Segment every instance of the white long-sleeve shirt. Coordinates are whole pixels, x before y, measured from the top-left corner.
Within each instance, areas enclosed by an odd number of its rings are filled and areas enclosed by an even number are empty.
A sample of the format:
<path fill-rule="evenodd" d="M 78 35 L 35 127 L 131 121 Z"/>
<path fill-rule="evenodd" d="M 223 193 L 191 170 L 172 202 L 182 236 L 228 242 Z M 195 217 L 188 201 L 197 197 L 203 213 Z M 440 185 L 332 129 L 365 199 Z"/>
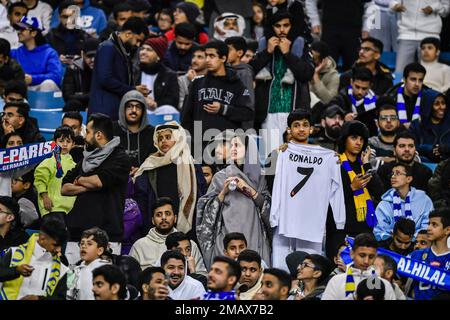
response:
<path fill-rule="evenodd" d="M 272 227 L 278 227 L 279 234 L 288 237 L 322 244 L 329 203 L 331 206 L 337 229 L 344 229 L 346 216 L 345 207 L 345 202 L 342 185 L 340 168 L 334 151 L 313 145 L 304 145 L 289 143 L 286 151 L 279 153 L 273 189 L 270 222 Z M 300 188 L 301 183 L 305 185 Z"/>

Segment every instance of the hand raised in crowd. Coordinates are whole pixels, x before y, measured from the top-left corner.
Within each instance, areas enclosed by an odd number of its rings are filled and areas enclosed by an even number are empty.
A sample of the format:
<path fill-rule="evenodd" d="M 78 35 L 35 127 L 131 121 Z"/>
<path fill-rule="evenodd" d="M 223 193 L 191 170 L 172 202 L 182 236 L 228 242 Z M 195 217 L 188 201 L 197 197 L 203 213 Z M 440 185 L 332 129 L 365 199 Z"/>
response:
<path fill-rule="evenodd" d="M 277 37 L 273 36 L 268 40 L 267 49 L 268 53 L 273 53 L 275 49 L 275 47 L 279 45 L 280 43 L 280 39 Z"/>
<path fill-rule="evenodd" d="M 155 100 L 149 96 L 146 96 L 145 99 L 148 105 L 149 110 L 153 111 L 156 110 L 157 106 L 157 104 Z"/>
<path fill-rule="evenodd" d="M 132 177 L 133 177 L 139 168 L 140 167 L 136 167 L 132 166 L 130 172 L 130 174 L 128 174 Z"/>
<path fill-rule="evenodd" d="M 320 63 L 320 64 L 315 67 L 315 71 L 313 77 L 313 82 L 317 83 L 318 82 L 320 81 L 320 72 L 325 68 L 328 63 L 329 59 L 328 58 L 324 58 Z"/>
<path fill-rule="evenodd" d="M 224 200 L 225 195 L 230 191 L 229 186 L 230 182 L 237 179 L 235 178 L 237 177 L 229 177 L 224 181 L 224 185 L 222 191 L 218 194 L 219 201 L 223 202 Z"/>
<path fill-rule="evenodd" d="M 205 111 L 211 114 L 217 114 L 219 112 L 220 108 L 220 103 L 216 101 L 213 102 L 209 104 L 205 104 L 203 108 L 204 108 Z"/>
<path fill-rule="evenodd" d="M 2 121 L 2 125 L 4 133 L 5 134 L 7 134 L 15 131 L 13 126 L 6 121 L 6 119 L 3 119 Z"/>
<path fill-rule="evenodd" d="M 363 151 L 361 155 L 361 159 L 363 163 L 364 164 L 369 163 L 370 158 L 371 154 L 371 149 L 368 145 L 366 149 L 366 150 Z"/>
<path fill-rule="evenodd" d="M 240 178 L 236 178 L 237 184 L 237 189 L 245 195 L 250 198 L 255 198 L 257 191 L 248 185 L 244 180 Z"/>
<path fill-rule="evenodd" d="M 18 273 L 24 277 L 28 277 L 31 276 L 32 273 L 34 269 L 35 268 L 30 265 L 26 264 L 23 264 L 16 266 L 16 270 Z"/>
<path fill-rule="evenodd" d="M 421 9 L 423 13 L 424 12 L 427 15 L 429 15 L 433 13 L 433 9 L 432 7 L 428 5 L 428 6 L 425 7 Z"/>
<path fill-rule="evenodd" d="M 351 188 L 353 192 L 354 191 L 359 190 L 365 188 L 370 181 L 372 177 L 373 176 L 369 175 L 358 174 L 353 180 L 351 184 Z"/>
<path fill-rule="evenodd" d="M 406 7 L 401 4 L 398 4 L 393 7 L 393 11 L 398 12 L 404 12 L 406 11 Z"/>
<path fill-rule="evenodd" d="M 189 69 L 186 74 L 187 77 L 189 81 L 192 81 L 197 75 L 196 71 L 192 69 Z"/>
<path fill-rule="evenodd" d="M 346 121 L 351 121 L 355 119 L 357 117 L 357 113 L 355 113 L 349 112 L 351 113 L 347 113 L 344 118 L 345 121 L 348 122 Z"/>
<path fill-rule="evenodd" d="M 169 291 L 166 285 L 162 284 L 158 284 L 160 285 L 156 285 L 156 289 L 153 294 L 155 300 L 166 300 L 169 294 Z"/>
<path fill-rule="evenodd" d="M 189 273 L 195 273 L 196 271 L 196 267 L 195 258 L 189 255 L 190 256 L 186 256 L 186 259 L 189 271 L 191 272 Z"/>
<path fill-rule="evenodd" d="M 144 85 L 141 84 L 136 86 L 136 90 L 143 94 L 146 98 L 150 92 L 150 90 L 146 87 L 148 86 Z"/>
<path fill-rule="evenodd" d="M 285 54 L 289 53 L 290 47 L 291 45 L 291 41 L 290 40 L 286 38 L 282 38 L 280 41 L 279 47 L 282 53 Z"/>
<path fill-rule="evenodd" d="M 432 151 L 434 155 L 434 156 L 438 157 L 440 156 L 439 145 L 435 145 L 432 150 Z"/>

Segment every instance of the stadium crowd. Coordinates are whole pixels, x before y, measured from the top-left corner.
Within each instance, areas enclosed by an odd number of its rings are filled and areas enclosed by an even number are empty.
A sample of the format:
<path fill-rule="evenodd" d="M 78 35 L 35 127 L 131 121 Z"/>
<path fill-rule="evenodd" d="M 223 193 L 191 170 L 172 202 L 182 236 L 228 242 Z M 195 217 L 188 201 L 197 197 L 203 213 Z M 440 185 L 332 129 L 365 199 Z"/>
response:
<path fill-rule="evenodd" d="M 0 134 L 0 300 L 415 300 L 450 299 L 450 108 L 450 0 L 187 0 L 0 0 L 0 91 L 2 108 Z M 31 96 L 42 97 L 49 93 L 64 100 L 63 115 L 55 128 L 38 117 Z"/>

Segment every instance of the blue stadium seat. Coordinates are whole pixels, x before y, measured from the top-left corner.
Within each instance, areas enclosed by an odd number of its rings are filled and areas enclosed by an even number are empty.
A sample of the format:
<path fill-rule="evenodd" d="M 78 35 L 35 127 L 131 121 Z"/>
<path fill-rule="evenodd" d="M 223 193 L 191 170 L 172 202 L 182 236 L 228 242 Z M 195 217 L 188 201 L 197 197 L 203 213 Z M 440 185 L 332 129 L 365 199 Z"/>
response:
<path fill-rule="evenodd" d="M 61 92 L 44 92 L 28 91 L 28 102 L 31 108 L 36 109 L 48 109 L 63 108 L 65 103 Z"/>
<path fill-rule="evenodd" d="M 63 114 L 61 107 L 56 109 L 30 109 L 30 116 L 35 117 L 38 121 L 39 125 L 39 129 L 41 133 L 47 141 L 52 140 L 55 129 L 61 125 L 61 121 Z"/>
<path fill-rule="evenodd" d="M 389 69 L 394 70 L 395 70 L 396 62 L 396 52 L 395 52 L 386 51 L 382 53 L 380 61 L 386 65 Z"/>
<path fill-rule="evenodd" d="M 402 82 L 403 74 L 404 73 L 398 72 L 397 73 L 393 73 L 393 79 L 394 77 L 393 81 L 394 85 L 398 84 L 398 83 Z"/>
<path fill-rule="evenodd" d="M 439 61 L 442 63 L 446 63 L 446 64 L 450 65 L 450 52 L 441 52 L 439 57 Z"/>
<path fill-rule="evenodd" d="M 151 114 L 147 114 L 149 123 L 153 126 L 154 126 L 166 123 L 166 122 L 175 121 L 180 122 L 180 114 L 167 114 L 161 115 Z"/>
<path fill-rule="evenodd" d="M 80 114 L 82 115 L 83 119 L 83 124 L 86 124 L 87 122 L 87 116 L 88 118 L 87 114 L 87 111 L 81 111 Z"/>
<path fill-rule="evenodd" d="M 422 164 L 426 166 L 432 170 L 434 173 L 435 168 L 436 170 L 437 165 L 436 163 L 422 162 Z"/>

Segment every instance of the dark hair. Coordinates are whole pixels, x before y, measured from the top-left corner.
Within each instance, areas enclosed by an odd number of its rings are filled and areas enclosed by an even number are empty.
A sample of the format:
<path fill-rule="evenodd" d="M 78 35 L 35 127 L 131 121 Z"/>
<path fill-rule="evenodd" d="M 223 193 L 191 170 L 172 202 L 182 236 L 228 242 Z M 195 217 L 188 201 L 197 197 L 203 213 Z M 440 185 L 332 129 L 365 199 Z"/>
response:
<path fill-rule="evenodd" d="M 6 83 L 4 91 L 4 95 L 5 97 L 11 93 L 14 93 L 19 94 L 25 98 L 27 98 L 27 87 L 26 83 L 22 80 L 11 80 Z"/>
<path fill-rule="evenodd" d="M 11 15 L 14 9 L 14 8 L 19 7 L 26 9 L 26 13 L 25 16 L 27 14 L 29 10 L 25 3 L 24 3 L 20 1 L 19 2 L 15 2 L 10 4 L 8 8 L 7 14 L 10 15 Z"/>
<path fill-rule="evenodd" d="M 212 40 L 205 44 L 205 50 L 208 49 L 216 49 L 219 58 L 225 57 L 227 60 L 228 56 L 228 47 L 225 43 L 225 42 L 218 40 Z"/>
<path fill-rule="evenodd" d="M 261 257 L 259 253 L 253 250 L 247 249 L 240 253 L 237 259 L 238 262 L 244 261 L 247 262 L 256 262 L 261 268 Z"/>
<path fill-rule="evenodd" d="M 287 122 L 288 127 L 290 127 L 293 123 L 294 121 L 303 120 L 307 120 L 311 125 L 311 113 L 308 111 L 306 111 L 301 109 L 297 109 L 293 111 L 288 115 Z"/>
<path fill-rule="evenodd" d="M 421 41 L 420 46 L 421 47 L 425 44 L 431 44 L 437 49 L 435 50 L 440 50 L 441 45 L 440 44 L 440 39 L 435 37 L 426 37 Z"/>
<path fill-rule="evenodd" d="M 20 207 L 16 200 L 14 198 L 7 196 L 0 196 L 0 204 L 1 204 L 7 208 L 15 217 L 15 220 L 20 220 L 19 211 L 20 213 Z"/>
<path fill-rule="evenodd" d="M 423 229 L 417 232 L 419 233 L 416 234 L 427 235 L 428 233 L 429 232 L 425 229 Z"/>
<path fill-rule="evenodd" d="M 334 265 L 328 258 L 318 254 L 310 254 L 304 258 L 308 259 L 312 261 L 312 262 L 315 266 L 315 270 L 320 271 L 321 271 L 321 276 L 316 280 L 319 285 L 323 283 L 329 276 L 333 270 L 334 266 Z"/>
<path fill-rule="evenodd" d="M 69 6 L 74 5 L 75 5 L 74 1 L 72 0 L 66 0 L 64 1 L 59 5 L 58 10 L 59 15 L 61 15 L 63 10 L 67 9 Z"/>
<path fill-rule="evenodd" d="M 55 141 L 59 138 L 69 138 L 73 140 L 74 142 L 75 138 L 75 134 L 72 128 L 66 125 L 56 128 L 53 138 L 54 142 Z"/>
<path fill-rule="evenodd" d="M 280 287 L 288 287 L 288 292 L 290 291 L 291 287 L 291 277 L 289 273 L 284 270 L 276 268 L 269 268 L 264 270 L 264 274 L 269 274 L 277 278 L 280 283 Z"/>
<path fill-rule="evenodd" d="M 408 165 L 400 162 L 396 162 L 392 167 L 392 169 L 395 167 L 400 167 L 404 168 L 406 176 L 412 177 L 413 175 L 412 168 Z"/>
<path fill-rule="evenodd" d="M 378 249 L 379 245 L 375 238 L 373 234 L 369 233 L 362 233 L 357 235 L 354 239 L 354 241 L 352 249 L 354 252 L 357 248 L 362 247 L 368 247 Z"/>
<path fill-rule="evenodd" d="M 121 12 L 133 11 L 133 9 L 131 5 L 127 2 L 121 2 L 115 5 L 114 4 L 113 11 L 113 16 L 115 20 L 118 18 L 118 14 Z"/>
<path fill-rule="evenodd" d="M 15 136 L 19 136 L 22 140 L 23 143 L 23 139 L 22 137 L 18 132 L 14 131 L 13 131 L 9 133 L 4 135 L 1 139 L 1 143 L 0 148 L 5 149 L 7 145 L 7 143 L 10 137 Z"/>
<path fill-rule="evenodd" d="M 62 119 L 63 121 L 66 117 L 67 118 L 76 120 L 80 122 L 80 124 L 81 126 L 83 122 L 83 118 L 80 112 L 76 111 L 69 111 L 65 113 L 64 114 Z"/>
<path fill-rule="evenodd" d="M 195 26 L 187 22 L 183 22 L 175 26 L 174 33 L 175 31 L 175 36 L 180 36 L 184 38 L 186 38 L 193 41 L 197 33 Z"/>
<path fill-rule="evenodd" d="M 28 104 L 24 102 L 6 102 L 3 108 L 5 110 L 6 108 L 13 107 L 17 108 L 17 113 L 18 113 L 24 117 L 26 119 L 28 119 L 29 115 L 29 112 L 30 108 Z"/>
<path fill-rule="evenodd" d="M 138 17 L 130 17 L 124 24 L 122 27 L 122 31 L 131 31 L 133 34 L 138 35 L 142 33 L 146 34 L 147 31 L 148 33 L 148 29 L 143 19 L 142 19 Z"/>
<path fill-rule="evenodd" d="M 426 70 L 420 63 L 414 62 L 405 66 L 403 73 L 403 76 L 405 80 L 406 80 L 411 72 L 420 73 L 424 73 L 422 74 L 426 75 Z"/>
<path fill-rule="evenodd" d="M 278 11 L 274 14 L 273 15 L 270 20 L 270 24 L 271 26 L 275 25 L 278 21 L 285 19 L 289 19 L 292 25 L 293 23 L 293 18 L 291 14 L 285 9 L 284 10 L 280 10 Z"/>
<path fill-rule="evenodd" d="M 365 300 L 363 299 L 369 296 L 372 296 L 374 300 L 386 300 L 384 299 L 385 291 L 385 285 L 381 278 L 377 277 L 370 277 L 372 278 L 367 278 L 362 280 L 357 286 L 356 290 L 356 294 L 357 300 Z M 371 281 L 375 281 L 380 284 L 380 286 L 374 285 L 369 285 L 368 282 Z"/>
<path fill-rule="evenodd" d="M 247 50 L 250 50 L 254 52 L 257 52 L 258 46 L 259 45 L 257 41 L 252 39 L 246 39 Z"/>
<path fill-rule="evenodd" d="M 56 241 L 58 245 L 63 245 L 67 241 L 68 237 L 68 231 L 66 225 L 64 221 L 59 214 L 55 213 L 49 213 L 41 218 L 40 231 L 47 235 L 51 238 Z"/>
<path fill-rule="evenodd" d="M 34 171 L 32 170 L 24 174 L 19 177 L 21 178 L 23 183 L 30 183 L 31 187 L 33 186 L 34 180 Z"/>
<path fill-rule="evenodd" d="M 138 12 L 144 11 L 148 12 L 151 8 L 151 6 L 147 0 L 131 0 L 133 1 L 129 1 L 130 5 L 132 6 L 133 12 L 137 13 Z"/>
<path fill-rule="evenodd" d="M 166 15 L 170 16 L 170 17 L 172 21 L 173 24 L 174 20 L 173 11 L 168 8 L 164 8 L 159 12 L 158 16 L 158 20 L 159 19 L 161 15 Z"/>
<path fill-rule="evenodd" d="M 239 240 L 244 241 L 244 242 L 247 247 L 247 241 L 245 235 L 241 233 L 237 232 L 231 232 L 233 233 L 229 233 L 224 236 L 223 241 L 224 249 L 226 250 L 228 246 L 229 243 L 233 240 Z"/>
<path fill-rule="evenodd" d="M 165 270 L 161 267 L 148 267 L 139 273 L 138 281 L 139 285 L 139 290 L 141 294 L 141 296 L 143 296 L 143 292 L 142 287 L 144 284 L 149 284 L 151 281 L 155 273 L 161 273 L 165 276 Z"/>
<path fill-rule="evenodd" d="M 415 223 L 413 220 L 402 217 L 395 222 L 393 230 L 393 234 L 395 234 L 399 231 L 403 232 L 402 233 L 407 235 L 413 237 L 415 233 Z"/>
<path fill-rule="evenodd" d="M 152 211 L 150 212 L 154 213 L 156 209 L 166 205 L 171 205 L 174 215 L 178 215 L 178 208 L 176 208 L 173 200 L 169 197 L 160 197 L 156 199 L 152 206 Z"/>
<path fill-rule="evenodd" d="M 349 136 L 359 136 L 363 138 L 364 142 L 361 152 L 367 148 L 369 135 L 369 131 L 366 125 L 360 121 L 354 120 L 350 120 L 352 121 L 347 121 L 343 124 L 340 135 L 338 139 L 338 153 L 344 153 L 346 149 L 346 142 Z"/>
<path fill-rule="evenodd" d="M 322 60 L 330 55 L 330 52 L 329 47 L 325 42 L 321 41 L 315 41 L 311 44 L 310 49 L 315 51 L 319 53 L 320 59 L 321 60 Z"/>
<path fill-rule="evenodd" d="M 393 104 L 391 104 L 386 101 L 386 103 L 385 104 L 381 104 L 381 107 L 378 103 L 377 106 L 377 110 L 378 108 L 377 114 L 378 112 L 378 117 L 379 117 L 382 111 L 390 110 L 395 111 L 395 112 L 398 116 L 398 111 L 396 106 Z"/>
<path fill-rule="evenodd" d="M 385 271 L 392 270 L 394 274 L 394 276 L 397 272 L 397 264 L 395 260 L 390 256 L 385 254 L 378 254 L 377 257 L 378 258 L 382 259 L 384 263 L 384 269 Z"/>
<path fill-rule="evenodd" d="M 126 283 L 126 279 L 124 274 L 119 267 L 115 265 L 111 265 L 107 264 L 97 268 L 92 271 L 93 279 L 99 276 L 103 276 L 106 282 L 111 286 L 117 283 L 120 287 L 118 295 L 121 300 L 125 299 L 127 295 Z"/>
<path fill-rule="evenodd" d="M 441 218 L 441 223 L 442 223 L 444 228 L 449 227 L 450 225 L 450 209 L 447 207 L 444 207 L 433 210 L 429 215 L 429 219 L 434 218 Z"/>
<path fill-rule="evenodd" d="M 230 45 L 237 51 L 242 50 L 244 55 L 247 49 L 247 44 L 244 37 L 235 36 L 234 37 L 230 37 L 226 39 L 225 40 L 225 44 Z"/>
<path fill-rule="evenodd" d="M 383 43 L 383 42 L 376 38 L 371 37 L 367 37 L 367 38 L 362 39 L 361 43 L 368 42 L 369 42 L 378 50 L 380 54 L 382 53 L 384 48 Z"/>
<path fill-rule="evenodd" d="M 205 49 L 203 45 L 193 45 L 193 49 L 192 52 L 199 51 L 205 52 Z"/>
<path fill-rule="evenodd" d="M 0 55 L 3 55 L 5 57 L 9 57 L 10 55 L 11 47 L 9 41 L 3 38 L 0 38 Z"/>
<path fill-rule="evenodd" d="M 182 260 L 184 266 L 186 264 L 186 260 L 185 256 L 180 253 L 179 251 L 173 250 L 169 250 L 165 252 L 164 252 L 161 257 L 160 260 L 160 264 L 163 268 L 167 263 L 170 259 Z"/>
<path fill-rule="evenodd" d="M 88 123 L 92 121 L 93 121 L 93 128 L 94 132 L 98 131 L 102 132 L 107 140 L 109 141 L 113 139 L 113 124 L 109 116 L 106 115 L 101 113 L 94 113 L 90 115 L 88 119 Z"/>
<path fill-rule="evenodd" d="M 228 278 L 232 276 L 236 277 L 235 283 L 234 281 L 233 288 L 239 280 L 241 276 L 241 268 L 238 262 L 228 257 L 224 256 L 217 256 L 213 258 L 213 263 L 220 262 L 226 263 L 228 265 L 227 268 Z"/>
<path fill-rule="evenodd" d="M 372 82 L 373 80 L 373 75 L 371 71 L 368 68 L 364 67 L 354 67 L 352 71 L 352 79 L 353 81 L 357 80 L 364 81 Z"/>
<path fill-rule="evenodd" d="M 413 143 L 416 144 L 415 137 L 408 131 L 405 130 L 400 132 L 395 136 L 393 143 L 395 149 L 396 145 L 397 146 L 399 138 L 400 139 L 411 139 L 415 142 Z"/>
<path fill-rule="evenodd" d="M 92 236 L 93 238 L 92 240 L 96 242 L 98 247 L 103 248 L 105 253 L 108 249 L 109 239 L 108 234 L 104 230 L 97 227 L 93 227 L 82 232 L 81 237 L 80 239 L 87 238 L 88 238 Z"/>
<path fill-rule="evenodd" d="M 190 241 L 189 237 L 184 233 L 182 232 L 173 232 L 166 237 L 165 243 L 167 250 L 171 250 L 179 245 L 179 241 L 180 242 L 185 240 Z"/>

